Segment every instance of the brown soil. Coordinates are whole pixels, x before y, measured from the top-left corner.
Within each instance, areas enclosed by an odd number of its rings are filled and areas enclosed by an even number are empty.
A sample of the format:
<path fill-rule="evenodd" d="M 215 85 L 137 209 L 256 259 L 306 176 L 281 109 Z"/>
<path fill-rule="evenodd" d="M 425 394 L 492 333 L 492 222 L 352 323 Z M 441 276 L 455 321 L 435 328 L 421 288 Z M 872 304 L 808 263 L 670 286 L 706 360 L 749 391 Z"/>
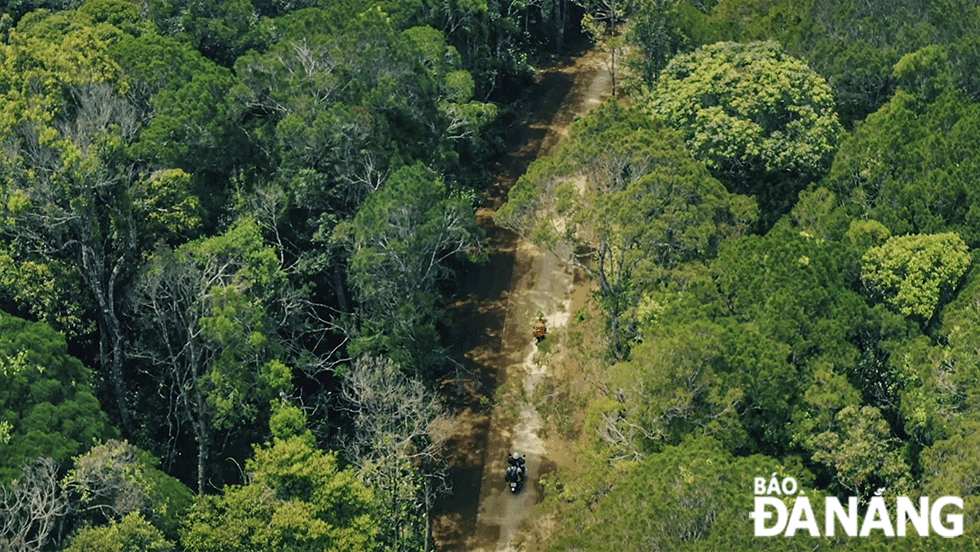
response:
<path fill-rule="evenodd" d="M 612 82 L 604 63 L 607 54 L 595 49 L 541 71 L 510 138 L 513 146 L 498 168 L 498 177 L 487 194 L 487 206 L 477 212 L 494 252 L 487 263 L 470 271 L 462 280 L 462 290 L 453 306 L 456 358 L 460 365 L 458 377 L 444 388 L 457 402 L 455 427 L 448 444 L 452 468 L 449 474 L 454 492 L 436 505 L 431 526 L 436 547 L 443 551 L 515 550 L 521 525 L 544 496 L 538 478 L 555 470 L 558 451 L 548 448 L 541 432 L 542 420 L 531 401 L 537 388 L 549 375 L 548 359 L 540 354 L 531 330 L 538 315 L 546 318 L 550 333 L 568 323 L 573 295 L 581 299 L 588 283 L 551 253 L 544 252 L 493 223 L 494 212 L 506 199 L 506 193 L 533 160 L 552 151 L 575 120 L 609 96 Z M 518 494 L 511 494 L 503 478 L 507 455 L 514 450 L 526 455 L 529 482 Z"/>

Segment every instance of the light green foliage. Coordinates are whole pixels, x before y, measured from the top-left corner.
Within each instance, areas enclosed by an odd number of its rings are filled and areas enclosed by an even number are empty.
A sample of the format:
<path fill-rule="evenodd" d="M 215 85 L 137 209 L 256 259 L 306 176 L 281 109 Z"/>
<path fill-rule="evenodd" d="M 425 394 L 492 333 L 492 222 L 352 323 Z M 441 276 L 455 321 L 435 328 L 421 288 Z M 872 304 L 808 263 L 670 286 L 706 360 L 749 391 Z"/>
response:
<path fill-rule="evenodd" d="M 980 366 L 977 360 L 980 350 L 980 283 L 975 268 L 967 274 L 963 288 L 955 299 L 941 311 L 942 326 L 939 332 L 940 340 L 946 343 L 946 347 L 935 348 L 929 353 L 928 362 L 920 361 L 922 386 L 920 397 L 910 397 L 908 410 L 924 409 L 929 416 L 925 429 L 930 430 L 926 435 L 932 441 L 959 434 L 967 435 L 975 433 L 980 414 Z"/>
<path fill-rule="evenodd" d="M 66 87 L 77 86 L 87 83 L 113 81 L 118 78 L 118 67 L 107 54 L 107 41 L 122 33 L 108 25 L 92 26 L 86 17 L 76 17 L 67 12 L 51 14 L 42 11 L 26 15 L 11 33 L 9 43 L 0 43 L 0 103 L 5 107 L 0 113 L 0 136 L 11 137 L 15 128 L 25 123 L 50 124 L 62 111 L 66 97 L 64 93 Z"/>
<path fill-rule="evenodd" d="M 509 201 L 497 213 L 498 223 L 518 230 L 538 243 L 552 248 L 557 254 L 583 267 L 597 279 L 614 328 L 614 340 L 619 340 L 620 315 L 633 307 L 645 287 L 666 276 L 669 270 L 712 257 L 723 240 L 741 235 L 756 217 L 757 207 L 747 197 L 730 194 L 681 146 L 679 135 L 638 111 L 625 109 L 611 101 L 574 124 L 571 134 L 555 155 L 535 162 L 510 192 Z M 630 321 L 624 320 L 624 336 L 631 339 Z M 585 249 L 594 253 L 579 256 Z"/>
<path fill-rule="evenodd" d="M 140 11 L 140 6 L 128 0 L 86 0 L 76 11 L 77 15 L 88 19 L 93 24 L 106 23 L 122 31 L 135 36 L 154 33 L 156 29 L 153 23 L 144 18 Z"/>
<path fill-rule="evenodd" d="M 896 440 L 890 436 L 890 428 L 877 409 L 869 406 L 858 407 L 846 406 L 836 413 L 831 429 L 812 436 L 804 445 L 813 450 L 812 460 L 826 465 L 836 473 L 836 483 L 849 494 L 867 497 L 886 481 L 890 494 L 895 496 L 907 494 L 911 482 L 907 477 L 909 469 L 896 446 Z"/>
<path fill-rule="evenodd" d="M 189 174 L 178 168 L 158 172 L 138 182 L 133 191 L 134 206 L 138 212 L 144 215 L 143 223 L 146 229 L 151 235 L 163 237 L 168 240 L 179 240 L 182 235 L 192 232 L 201 226 L 204 214 L 198 197 L 188 193 L 191 188 Z"/>
<path fill-rule="evenodd" d="M 91 372 L 79 361 L 68 354 L 64 337 L 45 324 L 29 322 L 0 311 L 0 421 L 5 425 L 7 438 L 0 446 L 0 482 L 7 483 L 19 474 L 22 466 L 40 457 L 47 457 L 66 464 L 71 457 L 85 451 L 98 440 L 112 433 L 91 388 Z"/>
<path fill-rule="evenodd" d="M 688 434 L 716 436 L 736 448 L 745 441 L 736 408 L 744 393 L 740 386 L 724 386 L 719 368 L 723 352 L 719 328 L 704 323 L 688 327 L 675 327 L 665 336 L 645 335 L 643 343 L 632 350 L 630 362 L 614 366 L 610 372 L 610 385 L 620 403 L 606 407 L 600 418 L 597 429 L 600 437 L 611 445 L 618 457 L 639 457 L 648 452 L 661 450 L 663 446 L 677 444 Z"/>
<path fill-rule="evenodd" d="M 236 552 L 242 550 L 295 552 L 318 550 L 361 552 L 374 549 L 379 521 L 373 516 L 376 506 L 372 493 L 349 471 L 338 469 L 336 455 L 315 449 L 313 435 L 308 432 L 255 448 L 254 456 L 245 465 L 250 480 L 245 484 L 225 487 L 221 495 L 201 497 L 186 519 L 181 542 L 188 552 Z"/>
<path fill-rule="evenodd" d="M 305 435 L 307 431 L 306 426 L 307 422 L 307 418 L 305 414 L 301 409 L 280 401 L 274 401 L 272 407 L 272 412 L 269 423 L 271 433 L 274 439 L 282 440 L 286 440 L 293 437 Z"/>
<path fill-rule="evenodd" d="M 466 199 L 450 193 L 437 174 L 420 164 L 399 170 L 390 177 L 386 186 L 367 199 L 352 222 L 339 228 L 338 237 L 344 240 L 351 252 L 349 280 L 361 305 L 364 325 L 357 349 L 359 353 L 386 352 L 407 368 L 428 368 L 438 361 L 438 343 L 433 324 L 438 318 L 436 285 L 450 275 L 449 260 L 463 253 L 478 258 L 482 231 L 476 223 L 473 211 Z"/>
<path fill-rule="evenodd" d="M 69 339 L 92 333 L 94 323 L 85 316 L 86 309 L 90 307 L 91 300 L 85 296 L 79 297 L 75 291 L 84 286 L 84 282 L 74 267 L 52 259 L 23 260 L 17 259 L 8 251 L 2 251 L 0 255 L 0 289 L 9 305 L 15 305 L 22 309 L 24 315 L 49 324 L 57 330 L 64 333 Z"/>
<path fill-rule="evenodd" d="M 242 420 L 254 419 L 274 396 L 291 388 L 291 370 L 279 359 L 283 347 L 277 335 L 280 323 L 288 323 L 288 285 L 275 251 L 266 245 L 254 221 L 246 219 L 239 221 L 222 235 L 190 242 L 174 250 L 161 249 L 149 259 L 147 268 L 135 285 L 133 301 L 141 332 L 133 355 L 147 364 L 161 388 L 171 390 L 172 409 L 166 414 L 190 422 L 199 447 L 198 485 L 203 485 L 204 471 L 212 431 L 232 428 Z"/>
<path fill-rule="evenodd" d="M 907 316 L 914 316 L 926 322 L 932 319 L 941 305 L 949 300 L 971 263 L 971 258 L 966 245 L 955 232 L 930 235 L 923 234 L 891 237 L 882 245 L 869 249 L 862 259 L 862 279 L 873 297 L 882 298 L 888 305 Z"/>
<path fill-rule="evenodd" d="M 737 191 L 759 192 L 749 178 L 770 173 L 787 174 L 804 181 L 820 176 L 829 165 L 838 143 L 841 127 L 837 120 L 832 93 L 825 81 L 802 62 L 788 55 L 775 42 L 756 42 L 751 44 L 721 43 L 703 47 L 691 54 L 677 55 L 663 71 L 655 89 L 647 99 L 647 108 L 683 133 L 691 150 L 717 175 L 731 181 Z"/>
<path fill-rule="evenodd" d="M 172 542 L 168 541 L 161 532 L 147 521 L 137 511 L 127 515 L 118 521 L 113 521 L 107 526 L 85 528 L 72 538 L 69 545 L 63 552 L 173 552 L 175 548 Z"/>
<path fill-rule="evenodd" d="M 631 466 L 612 489 L 593 504 L 574 503 L 563 506 L 558 538 L 549 549 L 555 551 L 574 550 L 607 551 L 642 550 L 757 550 L 760 541 L 752 537 L 751 521 L 745 514 L 753 509 L 753 477 L 769 478 L 773 472 L 788 476 L 793 475 L 804 484 L 808 480 L 795 471 L 784 468 L 774 459 L 762 456 L 734 457 L 712 438 L 693 439 L 651 455 Z M 790 539 L 777 538 L 766 542 L 767 550 L 797 550 Z M 811 501 L 818 499 L 809 488 L 805 490 Z M 812 546 L 813 540 L 807 536 L 806 543 Z"/>
<path fill-rule="evenodd" d="M 145 517 L 168 538 L 176 538 L 178 528 L 184 512 L 193 503 L 193 494 L 186 486 L 158 469 L 156 459 L 128 443 L 110 439 L 74 459 L 74 466 L 63 481 L 63 486 L 70 491 L 78 513 L 75 519 L 76 523 L 84 519 L 97 525 L 106 521 L 126 523 L 126 518 L 134 514 Z"/>
<path fill-rule="evenodd" d="M 832 86 L 838 112 L 844 125 L 849 128 L 888 101 L 897 86 L 891 68 L 905 55 L 933 43 L 956 43 L 957 80 L 960 86 L 975 90 L 975 58 L 969 45 L 980 14 L 971 3 L 959 0 L 925 3 L 909 0 L 893 0 L 869 3 L 856 0 L 813 1 L 747 0 L 721 0 L 709 3 L 681 0 L 676 2 L 656 20 L 689 48 L 725 41 L 745 42 L 763 40 L 777 40 L 789 54 L 804 60 Z"/>

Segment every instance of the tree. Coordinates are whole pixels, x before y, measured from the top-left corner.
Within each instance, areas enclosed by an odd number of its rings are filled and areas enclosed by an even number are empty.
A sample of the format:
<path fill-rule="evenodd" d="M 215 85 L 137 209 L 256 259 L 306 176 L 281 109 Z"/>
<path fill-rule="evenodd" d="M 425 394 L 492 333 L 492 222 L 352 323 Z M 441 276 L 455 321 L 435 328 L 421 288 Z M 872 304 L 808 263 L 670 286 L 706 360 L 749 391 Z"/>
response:
<path fill-rule="evenodd" d="M 975 247 L 980 241 L 978 232 L 980 187 L 972 176 L 980 166 L 977 137 L 972 130 L 980 121 L 980 106 L 968 101 L 960 91 L 946 88 L 932 102 L 920 100 L 902 89 L 877 112 L 871 115 L 841 145 L 824 185 L 838 196 L 852 218 L 872 218 L 884 224 L 893 235 L 957 232 L 968 246 Z"/>
<path fill-rule="evenodd" d="M 9 485 L 4 484 L 0 485 L 0 545 L 3 549 L 13 552 L 39 552 L 45 548 L 60 518 L 68 511 L 69 504 L 65 494 L 61 491 L 58 480 L 58 464 L 49 458 L 39 458 L 34 463 L 25 465 L 22 475 Z"/>
<path fill-rule="evenodd" d="M 193 501 L 193 494 L 188 488 L 156 467 L 157 460 L 129 443 L 110 439 L 75 459 L 74 466 L 62 482 L 64 488 L 71 493 L 72 509 L 76 523 L 83 521 L 99 525 L 107 521 L 113 526 L 97 531 L 108 539 L 124 538 L 128 526 L 151 523 L 168 538 L 175 538 L 183 514 Z"/>
<path fill-rule="evenodd" d="M 829 430 L 812 436 L 804 444 L 813 451 L 812 460 L 824 464 L 835 473 L 835 482 L 845 494 L 867 498 L 881 487 L 886 487 L 890 495 L 896 496 L 906 494 L 911 484 L 908 478 L 909 468 L 903 459 L 888 425 L 876 408 L 869 406 L 859 407 L 848 405 L 839 410 L 834 417 L 834 422 Z"/>
<path fill-rule="evenodd" d="M 775 459 L 762 456 L 734 457 L 712 438 L 702 437 L 669 447 L 638 462 L 606 469 L 612 471 L 618 467 L 622 472 L 614 486 L 602 490 L 596 503 L 563 501 L 558 536 L 548 550 L 632 551 L 651 550 L 750 550 L 759 548 L 759 539 L 752 537 L 751 522 L 746 515 L 753 510 L 752 481 L 753 477 L 770 477 L 774 473 L 807 481 L 794 468 L 782 465 Z M 807 536 L 796 546 L 792 540 L 780 538 L 766 544 L 766 550 L 805 550 L 814 545 L 815 540 Z M 555 492 L 562 501 L 564 486 L 560 484 Z M 815 502 L 815 493 L 807 488 L 806 495 Z"/>
<path fill-rule="evenodd" d="M 655 83 L 659 78 L 661 72 L 675 55 L 687 49 L 689 39 L 683 33 L 678 22 L 679 2 L 671 0 L 646 0 L 638 3 L 627 32 L 627 37 L 630 42 L 638 46 L 633 58 L 627 60 L 627 64 L 633 68 L 643 83 Z"/>
<path fill-rule="evenodd" d="M 111 82 L 116 70 L 106 55 L 105 46 L 90 28 L 65 33 L 60 48 L 49 44 L 58 34 L 44 34 L 48 25 L 57 25 L 59 17 L 22 19 L 14 46 L 5 46 L 13 64 L 25 73 L 16 79 L 41 78 L 46 85 L 37 90 L 2 87 L 17 96 L 1 125 L 6 153 L 0 168 L 3 180 L 2 188 L 4 223 L 0 229 L 11 255 L 21 261 L 57 261 L 75 268 L 94 303 L 100 336 L 100 365 L 109 375 L 116 401 L 115 406 L 125 429 L 131 429 L 122 364 L 123 338 L 115 299 L 122 271 L 136 244 L 131 209 L 126 200 L 125 189 L 134 175 L 133 168 L 120 150 L 134 138 L 138 123 L 131 105 L 121 98 Z M 26 44 L 35 43 L 32 54 L 22 53 Z M 79 74 L 90 75 L 86 81 Z"/>
<path fill-rule="evenodd" d="M 646 115 L 611 102 L 595 110 L 575 124 L 569 137 L 554 156 L 535 161 L 511 191 L 509 201 L 497 213 L 497 222 L 517 230 L 589 272 L 598 283 L 612 327 L 613 349 L 622 356 L 625 341 L 634 337 L 629 321 L 620 320 L 644 289 L 673 268 L 714 256 L 722 240 L 743 234 L 756 215 L 756 208 L 748 198 L 728 193 L 679 143 L 679 136 Z"/>
<path fill-rule="evenodd" d="M 739 386 L 724 386 L 719 368 L 724 354 L 720 338 L 721 328 L 710 324 L 695 324 L 688 327 L 673 327 L 663 335 L 645 335 L 643 343 L 632 350 L 630 362 L 611 367 L 608 385 L 614 402 L 603 406 L 603 412 L 597 412 L 601 420 L 598 430 L 600 437 L 614 449 L 617 458 L 638 459 L 649 453 L 662 450 L 665 446 L 678 444 L 689 435 L 711 435 L 737 450 L 745 441 L 744 432 L 737 414 L 737 406 L 745 393 Z"/>
<path fill-rule="evenodd" d="M 445 468 L 440 454 L 446 435 L 439 433 L 440 423 L 445 421 L 446 414 L 437 396 L 426 388 L 422 381 L 406 376 L 401 368 L 389 359 L 362 357 L 355 360 L 343 376 L 342 407 L 352 416 L 353 430 L 345 446 L 347 454 L 364 479 L 377 493 L 379 505 L 378 515 L 389 521 L 378 537 L 391 550 L 419 550 L 428 548 L 430 511 L 445 482 Z"/>
<path fill-rule="evenodd" d="M 66 463 L 75 455 L 83 453 L 99 439 L 113 435 L 91 387 L 92 373 L 79 360 L 69 355 L 64 337 L 43 323 L 34 323 L 0 312 L 0 422 L 6 429 L 6 437 L 0 446 L 0 483 L 7 483 L 18 478 L 22 466 L 33 462 L 38 458 L 49 458 L 56 463 Z"/>
<path fill-rule="evenodd" d="M 883 245 L 870 248 L 862 259 L 862 279 L 872 297 L 883 299 L 889 306 L 907 316 L 913 316 L 926 324 L 933 319 L 942 304 L 948 302 L 970 265 L 971 259 L 967 246 L 955 232 L 931 235 L 908 235 L 889 238 Z"/>
<path fill-rule="evenodd" d="M 71 539 L 69 546 L 63 550 L 66 552 L 173 552 L 175 548 L 173 543 L 167 540 L 161 532 L 136 512 L 131 512 L 118 521 L 114 520 L 107 526 L 93 527 L 83 529 Z"/>
<path fill-rule="evenodd" d="M 350 471 L 338 469 L 336 454 L 316 450 L 311 432 L 281 421 L 273 424 L 285 432 L 274 436 L 272 443 L 255 447 L 254 456 L 245 464 L 249 479 L 244 485 L 226 486 L 221 495 L 200 497 L 187 516 L 181 541 L 186 550 L 193 552 L 231 552 L 240 550 L 298 552 L 310 550 L 367 551 L 376 549 L 380 520 L 375 514 L 377 503 L 371 491 Z M 283 406 L 280 411 L 296 411 L 295 407 Z"/>
<path fill-rule="evenodd" d="M 361 327 L 350 349 L 353 354 L 385 354 L 407 369 L 417 372 L 433 368 L 443 361 L 435 325 L 439 318 L 437 285 L 451 274 L 450 260 L 465 253 L 475 260 L 479 257 L 482 231 L 477 224 L 472 208 L 464 196 L 451 193 L 435 172 L 420 164 L 398 170 L 391 176 L 385 187 L 369 197 L 349 224 L 338 227 L 337 235 L 350 249 L 349 280 L 359 304 Z"/>
<path fill-rule="evenodd" d="M 646 100 L 646 108 L 682 133 L 690 149 L 732 192 L 758 194 L 763 212 L 785 213 L 799 188 L 823 175 L 830 165 L 842 130 L 835 113 L 832 93 L 825 81 L 802 62 L 785 54 L 776 42 L 756 42 L 751 44 L 721 43 L 703 47 L 692 53 L 675 56 L 663 71 L 655 89 Z"/>
<path fill-rule="evenodd" d="M 291 389 L 291 371 L 280 359 L 282 348 L 276 333 L 280 323 L 289 323 L 287 282 L 274 249 L 266 247 L 254 221 L 246 219 L 238 222 L 222 235 L 188 243 L 172 251 L 163 248 L 153 256 L 134 287 L 134 310 L 142 331 L 133 351 L 133 357 L 147 363 L 150 373 L 161 389 L 168 390 L 166 418 L 171 425 L 168 448 L 174 449 L 173 435 L 183 423 L 189 424 L 197 444 L 197 492 L 203 494 L 213 431 L 230 428 L 242 420 L 253 419 L 274 396 Z"/>

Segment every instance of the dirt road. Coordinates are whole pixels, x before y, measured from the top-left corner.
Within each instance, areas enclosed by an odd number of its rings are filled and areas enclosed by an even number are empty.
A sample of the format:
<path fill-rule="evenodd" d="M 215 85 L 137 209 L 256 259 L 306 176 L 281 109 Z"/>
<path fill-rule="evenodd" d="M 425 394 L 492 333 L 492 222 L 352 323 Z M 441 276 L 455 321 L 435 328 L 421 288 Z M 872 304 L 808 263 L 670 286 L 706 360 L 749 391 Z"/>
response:
<path fill-rule="evenodd" d="M 514 147 L 499 166 L 499 176 L 488 196 L 487 206 L 478 213 L 495 252 L 488 263 L 471 271 L 463 280 L 463 291 L 453 307 L 458 333 L 455 337 L 458 360 L 465 371 L 475 375 L 480 384 L 472 386 L 455 385 L 459 397 L 457 428 L 449 443 L 453 464 L 450 476 L 455 492 L 438 505 L 433 519 L 433 537 L 438 548 L 445 551 L 517 551 L 521 525 L 543 495 L 537 479 L 555 468 L 540 436 L 541 418 L 531 403 L 536 388 L 548 371 L 547 360 L 541 358 L 532 335 L 532 320 L 543 315 L 551 331 L 567 324 L 573 286 L 580 284 L 572 270 L 553 255 L 542 251 L 493 223 L 493 214 L 506 199 L 506 193 L 533 160 L 552 151 L 576 119 L 611 95 L 611 81 L 603 52 L 592 50 L 542 71 L 525 107 L 524 116 L 509 138 Z M 526 455 L 530 481 L 519 494 L 511 494 L 503 478 L 507 454 L 514 450 Z"/>

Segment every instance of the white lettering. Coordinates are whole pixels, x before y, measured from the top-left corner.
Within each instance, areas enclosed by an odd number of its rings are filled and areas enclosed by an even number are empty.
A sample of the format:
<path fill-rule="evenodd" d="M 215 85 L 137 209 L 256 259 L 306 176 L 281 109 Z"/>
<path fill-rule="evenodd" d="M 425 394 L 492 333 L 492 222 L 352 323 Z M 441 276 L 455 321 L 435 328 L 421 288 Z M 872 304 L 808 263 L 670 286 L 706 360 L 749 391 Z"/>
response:
<path fill-rule="evenodd" d="M 770 480 L 768 489 L 766 494 L 781 494 L 780 482 L 777 477 L 776 478 L 774 473 Z"/>
<path fill-rule="evenodd" d="M 943 507 L 947 505 L 953 505 L 960 510 L 964 509 L 962 498 L 950 496 L 944 496 L 934 502 L 931 512 L 931 521 L 933 529 L 938 535 L 948 538 L 962 536 L 963 532 L 963 523 L 962 514 L 948 514 L 945 519 L 951 524 L 951 528 L 944 525 L 941 515 Z"/>
<path fill-rule="evenodd" d="M 929 499 L 926 497 L 920 497 L 919 511 L 916 511 L 912 502 L 908 497 L 903 496 L 897 498 L 897 507 L 896 530 L 897 536 L 902 537 L 906 536 L 906 526 L 908 521 L 911 521 L 914 528 L 919 535 L 924 537 L 929 535 L 929 522 L 928 518 L 929 506 Z"/>
<path fill-rule="evenodd" d="M 769 537 L 779 535 L 783 530 L 786 524 L 787 511 L 785 505 L 781 499 L 770 497 L 755 497 L 754 511 L 749 514 L 750 518 L 754 519 L 755 537 Z M 777 515 L 775 525 L 769 529 L 764 522 L 773 516 L 772 512 L 767 510 L 765 506 L 770 506 L 774 508 Z"/>
<path fill-rule="evenodd" d="M 787 526 L 785 536 L 789 537 L 794 536 L 797 529 L 807 529 L 811 536 L 816 537 L 820 536 L 818 526 L 814 518 L 808 497 L 798 497 L 795 502 L 791 516 Z"/>
<path fill-rule="evenodd" d="M 762 495 L 766 494 L 766 479 L 761 477 L 755 477 L 754 480 L 754 491 L 755 495 Z"/>
<path fill-rule="evenodd" d="M 795 479 L 791 477 L 783 478 L 782 487 L 783 494 L 788 495 L 794 495 L 798 489 L 797 483 Z"/>
<path fill-rule="evenodd" d="M 862 537 L 867 537 L 872 529 L 882 529 L 885 536 L 894 537 L 894 532 L 890 520 L 884 499 L 880 496 L 875 496 L 871 498 L 867 513 L 859 535 Z"/>
<path fill-rule="evenodd" d="M 850 537 L 857 536 L 858 528 L 858 498 L 853 496 L 848 498 L 848 507 L 846 515 L 839 501 L 836 497 L 830 497 L 825 500 L 825 526 L 826 536 L 835 536 L 835 517 L 840 523 L 846 535 Z"/>

